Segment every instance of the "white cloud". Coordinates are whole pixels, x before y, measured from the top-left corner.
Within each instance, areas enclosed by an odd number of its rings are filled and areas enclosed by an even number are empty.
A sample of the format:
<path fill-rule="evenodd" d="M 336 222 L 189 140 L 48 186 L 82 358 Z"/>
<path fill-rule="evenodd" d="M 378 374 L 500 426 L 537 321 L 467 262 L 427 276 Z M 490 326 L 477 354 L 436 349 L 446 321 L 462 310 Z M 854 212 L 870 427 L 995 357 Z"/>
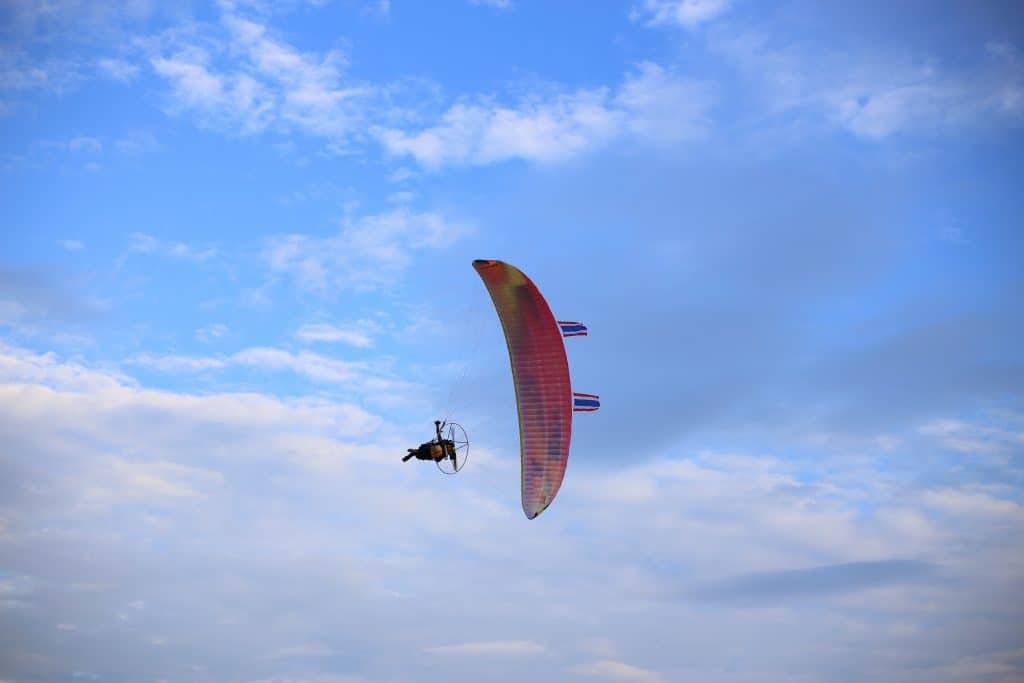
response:
<path fill-rule="evenodd" d="M 312 289 L 324 289 L 328 283 L 328 267 L 326 263 L 329 256 L 321 247 L 325 240 L 294 234 L 275 237 L 271 239 L 265 251 L 265 259 L 272 272 L 291 274 L 302 286 Z"/>
<path fill-rule="evenodd" d="M 102 58 L 97 61 L 97 66 L 102 73 L 109 78 L 124 83 L 129 83 L 135 80 L 138 76 L 140 72 L 139 66 L 130 62 L 120 59 L 106 58 Z"/>
<path fill-rule="evenodd" d="M 724 13 L 731 4 L 730 0 L 643 0 L 639 6 L 632 8 L 631 17 L 634 21 L 641 21 L 649 26 L 664 25 L 677 25 L 689 29 L 693 29 L 714 19 Z"/>
<path fill-rule="evenodd" d="M 0 93 L 39 90 L 48 92 L 63 93 L 82 80 L 81 68 L 77 61 L 69 59 L 45 58 L 12 48 L 0 48 Z"/>
<path fill-rule="evenodd" d="M 1018 523 L 1024 523 L 1024 508 L 1018 502 L 997 497 L 983 490 L 967 490 L 945 489 L 927 492 L 922 495 L 923 502 L 930 506 L 956 516 L 986 517 L 1010 521 L 1014 520 Z"/>
<path fill-rule="evenodd" d="M 98 475 L 92 478 L 86 477 L 79 483 L 79 504 L 88 508 L 109 507 L 117 503 L 136 501 L 152 502 L 162 498 L 196 498 L 211 494 L 223 484 L 223 474 L 213 470 L 182 465 L 174 462 L 140 462 L 111 457 L 106 457 L 97 462 Z M 137 601 L 131 606 L 139 610 Z"/>
<path fill-rule="evenodd" d="M 636 73 L 625 79 L 615 97 L 615 104 L 627 113 L 626 124 L 629 130 L 637 139 L 655 142 L 679 142 L 701 136 L 709 126 L 707 111 L 711 102 L 708 86 L 694 81 L 680 78 L 654 63 L 644 62 L 639 65 Z"/>
<path fill-rule="evenodd" d="M 1013 113 L 1019 115 L 1024 112 L 1024 57 L 1021 53 L 1020 49 L 1005 43 L 991 42 L 985 45 L 988 54 L 995 62 L 1000 71 L 992 96 L 993 105 L 996 110 Z"/>
<path fill-rule="evenodd" d="M 357 675 L 310 674 L 312 675 L 297 675 L 275 676 L 268 678 L 263 678 L 256 680 L 248 681 L 245 683 L 368 683 L 365 678 Z"/>
<path fill-rule="evenodd" d="M 920 433 L 947 448 L 963 452 L 982 453 L 1006 453 L 1024 446 L 1024 425 L 1019 421 L 1010 421 L 1006 425 L 997 427 L 987 424 L 974 423 L 955 419 L 937 419 L 926 422 L 918 429 Z"/>
<path fill-rule="evenodd" d="M 481 165 L 517 159 L 546 163 L 564 161 L 617 138 L 628 136 L 649 143 L 677 142 L 701 135 L 706 125 L 705 116 L 711 100 L 706 85 L 678 76 L 653 63 L 645 62 L 624 80 L 614 94 L 605 89 L 582 90 L 545 99 L 533 98 L 511 107 L 484 102 L 456 104 L 445 112 L 437 125 L 417 132 L 379 128 L 377 134 L 388 153 L 397 156 L 410 156 L 423 166 L 433 169 L 448 165 Z"/>
<path fill-rule="evenodd" d="M 541 645 L 532 641 L 514 640 L 509 641 L 482 641 L 430 647 L 423 651 L 433 654 L 482 656 L 487 655 L 518 656 L 542 654 L 546 649 Z"/>
<path fill-rule="evenodd" d="M 399 207 L 384 213 L 343 220 L 343 229 L 335 236 L 327 238 L 315 238 L 303 235 L 286 235 L 273 238 L 266 249 L 265 258 L 272 272 L 293 276 L 302 286 L 321 291 L 331 285 L 351 285 L 374 286 L 388 282 L 397 273 L 408 267 L 417 253 L 446 249 L 471 231 L 467 224 L 451 221 L 434 212 L 414 212 L 405 207 Z"/>
<path fill-rule="evenodd" d="M 188 356 L 169 354 L 136 353 L 124 361 L 128 365 L 148 368 L 163 373 L 204 373 L 240 367 L 246 367 L 264 372 L 289 372 L 317 383 L 334 385 L 373 403 L 392 406 L 415 404 L 423 394 L 419 386 L 397 377 L 382 364 L 365 361 L 350 361 L 332 358 L 309 351 L 294 352 L 272 347 L 251 347 L 225 356 Z"/>
<path fill-rule="evenodd" d="M 849 83 L 826 94 L 823 99 L 836 122 L 856 135 L 871 139 L 882 139 L 896 132 L 915 128 L 923 123 L 942 127 L 961 124 L 965 118 L 971 116 L 977 104 L 971 101 L 977 93 L 965 83 L 937 80 L 928 69 L 919 73 L 907 72 L 903 79 L 872 83 Z"/>
<path fill-rule="evenodd" d="M 324 323 L 309 323 L 302 326 L 295 334 L 296 338 L 306 342 L 341 342 L 359 348 L 365 348 L 373 345 L 372 334 L 380 328 L 371 320 L 365 320 L 346 326 L 341 326 Z"/>
<path fill-rule="evenodd" d="M 582 676 L 617 681 L 625 681 L 639 683 L 660 683 L 665 680 L 661 674 L 619 661 L 611 660 L 600 660 L 593 662 L 572 667 L 569 671 Z"/>
<path fill-rule="evenodd" d="M 98 391 L 118 386 L 131 386 L 133 382 L 130 377 L 113 371 L 97 372 L 79 364 L 63 361 L 54 353 L 37 354 L 21 348 L 9 345 L 0 340 L 0 376 L 5 382 L 18 383 L 43 384 L 52 388 L 68 391 Z"/>
<path fill-rule="evenodd" d="M 158 74 L 171 82 L 173 99 L 172 111 L 194 111 L 204 124 L 236 127 L 242 134 L 259 132 L 267 127 L 272 119 L 272 97 L 260 83 L 244 73 L 221 75 L 211 72 L 205 63 L 206 55 L 197 51 L 190 54 L 180 54 L 172 58 L 157 57 L 152 60 L 152 66 Z"/>
<path fill-rule="evenodd" d="M 958 68 L 940 68 L 922 60 L 913 61 L 875 51 L 866 53 L 848 50 L 841 53 L 789 46 L 784 48 L 772 46 L 766 36 L 747 34 L 715 39 L 715 48 L 729 58 L 749 80 L 758 86 L 771 114 L 814 113 L 828 123 L 866 140 L 880 141 L 895 135 L 945 131 L 1020 119 L 1024 112 L 1024 62 L 1014 50 L 988 47 L 977 61 Z"/>
<path fill-rule="evenodd" d="M 129 250 L 141 253 L 153 253 L 157 252 L 161 245 L 160 241 L 156 238 L 147 234 L 135 232 L 129 236 L 130 240 Z"/>
<path fill-rule="evenodd" d="M 416 178 L 418 174 L 410 168 L 404 167 L 399 167 L 389 175 L 388 180 L 393 183 L 402 183 Z"/>
<path fill-rule="evenodd" d="M 345 63 L 339 52 L 331 51 L 320 58 L 301 53 L 288 45 L 268 38 L 266 28 L 256 23 L 228 15 L 224 21 L 236 42 L 246 53 L 255 71 L 277 87 L 279 98 L 279 115 L 283 120 L 316 134 L 333 137 L 345 132 L 349 123 L 349 115 L 345 108 L 347 101 L 363 93 L 362 88 L 341 86 L 341 70 Z"/>
<path fill-rule="evenodd" d="M 314 380 L 343 384 L 353 381 L 362 376 L 367 367 L 364 363 L 339 360 L 306 351 L 295 353 L 280 349 L 264 347 L 255 347 L 238 352 L 231 357 L 232 362 L 269 370 L 287 370 Z"/>
<path fill-rule="evenodd" d="M 486 6 L 498 9 L 510 9 L 513 5 L 512 0 L 469 0 L 470 4 L 478 6 Z"/>
<path fill-rule="evenodd" d="M 345 62 L 340 52 L 330 50 L 321 56 L 300 51 L 287 43 L 270 37 L 267 27 L 255 21 L 228 13 L 221 18 L 225 34 L 204 47 L 187 43 L 177 45 L 170 53 L 155 56 L 150 60 L 154 70 L 172 85 L 172 111 L 194 113 L 204 124 L 245 134 L 258 133 L 272 126 L 337 140 L 349 134 L 362 111 L 358 101 L 368 92 L 363 86 L 345 86 L 342 74 Z"/>
<path fill-rule="evenodd" d="M 114 142 L 115 149 L 120 153 L 127 156 L 140 156 L 160 149 L 161 145 L 153 135 L 146 131 L 133 131 L 126 134 Z"/>
<path fill-rule="evenodd" d="M 165 241 L 148 234 L 140 232 L 136 232 L 129 235 L 128 251 L 137 253 L 163 256 L 173 258 L 193 261 L 198 263 L 205 262 L 217 255 L 217 248 L 209 247 L 200 249 L 182 242 Z"/>
<path fill-rule="evenodd" d="M 479 165 L 520 158 L 544 162 L 561 161 L 611 136 L 618 127 L 618 113 L 605 108 L 606 94 L 602 91 L 580 91 L 551 101 L 525 103 L 514 109 L 498 106 L 457 104 L 447 111 L 438 125 L 420 132 L 411 134 L 396 130 L 381 130 L 380 137 L 387 151 L 395 155 L 410 155 L 426 167 L 435 168 L 451 164 Z"/>
<path fill-rule="evenodd" d="M 128 364 L 149 368 L 168 373 L 185 372 L 198 372 L 223 369 L 231 365 L 242 365 L 270 371 L 290 371 L 313 380 L 344 384 L 363 376 L 367 368 L 366 363 L 337 360 L 307 351 L 295 353 L 286 350 L 266 347 L 252 347 L 224 357 L 185 356 L 138 353 L 128 359 Z"/>
<path fill-rule="evenodd" d="M 35 591 L 34 583 L 30 577 L 12 577 L 7 573 L 4 579 L 0 579 L 0 599 L 9 599 L 18 596 L 32 595 Z"/>
<path fill-rule="evenodd" d="M 614 515 L 626 512 L 649 519 L 648 539 L 671 555 L 672 535 L 717 538 L 718 542 L 708 546 L 695 545 L 688 548 L 687 566 L 714 573 L 728 561 L 720 554 L 744 537 L 746 562 L 768 571 L 792 566 L 795 557 L 812 557 L 816 553 L 825 553 L 837 563 L 855 561 L 862 558 L 924 553 L 944 536 L 941 526 L 924 515 L 886 517 L 889 512 L 900 509 L 900 504 L 880 507 L 887 512 L 879 516 L 856 512 L 861 502 L 856 489 L 832 484 L 827 478 L 810 486 L 801 483 L 794 466 L 771 459 L 704 453 L 695 458 L 655 460 L 605 476 L 577 475 L 574 485 L 585 499 L 604 502 L 611 512 L 603 522 L 616 526 Z M 878 478 L 873 496 L 885 497 L 892 495 Z M 925 504 L 918 498 L 912 503 L 919 511 Z M 645 592 L 656 588 L 656 582 L 646 582 Z M 716 514 L 708 516 L 701 512 L 715 506 Z"/>
<path fill-rule="evenodd" d="M 613 641 L 606 637 L 584 638 L 579 644 L 579 649 L 586 653 L 602 659 L 612 659 L 617 656 L 617 649 Z"/>
<path fill-rule="evenodd" d="M 254 309 L 260 309 L 269 307 L 273 301 L 270 295 L 270 290 L 276 283 L 276 278 L 271 278 L 261 285 L 242 289 L 239 296 L 239 303 L 244 307 Z M 217 305 L 224 302 L 218 301 Z"/>
<path fill-rule="evenodd" d="M 195 337 L 200 341 L 204 343 L 208 343 L 226 336 L 230 333 L 230 329 L 225 325 L 221 323 L 211 323 L 196 330 Z"/>
<path fill-rule="evenodd" d="M 388 195 L 389 202 L 400 205 L 408 204 L 416 199 L 416 193 L 407 191 L 402 191 L 400 192 L 395 192 Z"/>
<path fill-rule="evenodd" d="M 102 470 L 112 473 L 118 482 L 132 484 L 132 488 L 163 491 L 170 495 L 189 495 L 196 487 L 188 482 L 212 482 L 207 473 L 180 468 L 175 453 L 175 423 L 197 420 L 227 432 L 241 434 L 253 424 L 286 432 L 299 423 L 308 434 L 364 434 L 380 425 L 380 419 L 353 405 L 316 400 L 284 400 L 256 394 L 234 394 L 190 395 L 141 389 L 131 378 L 114 371 L 90 369 L 61 360 L 54 354 L 40 355 L 12 347 L 0 347 L 0 396 L 8 418 L 34 422 L 44 418 L 49 406 L 60 409 L 61 420 L 77 424 L 78 434 L 87 435 L 112 427 L 111 443 L 105 450 L 109 453 L 149 452 L 153 456 L 141 462 L 108 455 Z M 136 416 L 138 433 L 120 435 L 114 425 L 127 418 L 125 411 Z M 207 363 L 184 362 L 179 356 L 163 366 L 170 370 L 205 368 Z M 268 360 L 263 349 L 254 349 L 240 355 L 244 364 L 258 364 Z M 139 364 L 160 364 L 160 358 L 147 354 L 138 354 Z M 143 438 L 147 428 L 162 434 L 165 441 Z M 272 365 L 286 355 L 268 358 Z M 97 422 L 93 425 L 87 415 L 95 415 Z M 334 371 L 348 373 L 341 364 Z M 163 415 L 155 421 L 145 415 Z"/>
<path fill-rule="evenodd" d="M 80 136 L 70 140 L 67 146 L 69 151 L 74 152 L 82 152 L 90 154 L 97 154 L 101 152 L 103 147 L 101 142 L 97 138 L 86 136 Z"/>
<path fill-rule="evenodd" d="M 368 10 L 373 13 L 375 13 L 385 18 L 389 16 L 391 9 L 391 0 L 376 0 L 370 3 Z"/>
<path fill-rule="evenodd" d="M 313 657 L 324 657 L 336 654 L 331 648 L 321 643 L 314 642 L 298 645 L 283 647 L 261 657 L 267 659 L 283 659 Z"/>
<path fill-rule="evenodd" d="M 58 245 L 64 249 L 70 251 L 78 251 L 84 248 L 83 242 L 76 240 L 64 239 L 66 240 L 58 240 Z"/>
<path fill-rule="evenodd" d="M 966 682 L 986 680 L 1006 681 L 1010 683 L 1015 683 L 1020 680 L 1020 661 L 1024 659 L 1024 647 L 1011 650 L 997 650 L 959 658 L 951 664 L 938 667 L 932 674 L 937 677 L 948 677 L 949 680 Z"/>
<path fill-rule="evenodd" d="M 207 370 L 220 369 L 225 367 L 228 363 L 223 359 L 217 358 L 174 355 L 159 355 L 148 353 L 140 353 L 134 355 L 128 360 L 129 364 L 151 368 L 165 373 L 186 372 L 199 372 Z"/>

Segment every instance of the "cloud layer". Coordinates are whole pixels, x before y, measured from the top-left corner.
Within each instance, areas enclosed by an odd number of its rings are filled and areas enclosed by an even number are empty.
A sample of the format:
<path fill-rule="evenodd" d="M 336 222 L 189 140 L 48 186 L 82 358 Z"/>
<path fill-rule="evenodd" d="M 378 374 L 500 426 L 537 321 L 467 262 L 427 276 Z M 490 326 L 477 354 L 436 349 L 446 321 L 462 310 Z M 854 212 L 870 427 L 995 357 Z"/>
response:
<path fill-rule="evenodd" d="M 756 455 L 682 454 L 606 472 L 575 468 L 559 500 L 559 514 L 528 526 L 518 509 L 514 454 L 482 455 L 457 486 L 399 462 L 403 429 L 351 405 L 246 394 L 191 395 L 149 390 L 122 376 L 7 346 L 0 357 L 4 484 L 0 546 L 4 627 L 19 636 L 4 643 L 5 675 L 54 677 L 76 671 L 117 679 L 190 667 L 225 681 L 287 676 L 307 682 L 329 674 L 372 681 L 421 674 L 468 681 L 486 671 L 504 681 L 524 676 L 653 682 L 722 675 L 714 661 L 699 653 L 707 639 L 734 641 L 751 628 L 767 634 L 738 667 L 753 680 L 770 680 L 783 669 L 816 679 L 839 666 L 908 681 L 918 676 L 922 660 L 933 680 L 967 680 L 989 658 L 1014 671 L 1003 620 L 1021 618 L 1013 600 L 1024 574 L 1016 555 L 1024 520 L 1021 505 L 977 484 L 943 490 L 908 487 L 895 477 L 861 477 L 862 463 L 834 464 L 809 478 L 781 460 Z M 957 624 L 972 612 L 976 637 L 965 641 Z M 806 653 L 826 633 L 830 646 L 812 659 Z M 872 636 L 872 625 L 884 618 L 895 625 Z M 980 604 L 1003 616 L 978 617 Z M 651 632 L 650 619 L 675 626 Z M 271 654 L 255 659 L 240 654 L 254 649 Z M 123 655 L 126 637 L 138 655 Z M 361 651 L 358 666 L 344 653 Z"/>

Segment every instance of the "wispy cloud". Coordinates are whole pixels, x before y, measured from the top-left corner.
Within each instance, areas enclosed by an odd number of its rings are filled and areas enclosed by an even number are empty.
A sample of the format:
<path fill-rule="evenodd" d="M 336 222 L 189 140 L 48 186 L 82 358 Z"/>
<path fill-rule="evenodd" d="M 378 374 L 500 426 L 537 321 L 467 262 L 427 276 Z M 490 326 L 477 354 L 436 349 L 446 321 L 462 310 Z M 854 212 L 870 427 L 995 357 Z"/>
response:
<path fill-rule="evenodd" d="M 222 127 L 235 126 L 242 134 L 260 132 L 271 122 L 273 105 L 272 96 L 261 83 L 245 73 L 219 74 L 211 70 L 207 63 L 209 58 L 202 51 L 194 50 L 187 53 L 179 53 L 170 58 L 158 57 L 153 59 L 151 63 L 157 74 L 170 81 L 172 88 L 171 112 L 194 112 L 202 123 Z"/>
<path fill-rule="evenodd" d="M 947 448 L 959 451 L 976 453 L 1001 452 L 1007 453 L 1024 446 L 1024 424 L 1012 421 L 1004 427 L 996 427 L 989 424 L 983 424 L 954 419 L 930 420 L 919 428 L 919 432 Z"/>
<path fill-rule="evenodd" d="M 925 492 L 921 497 L 925 504 L 953 517 L 961 519 L 976 518 L 986 518 L 1019 524 L 1024 523 L 1024 507 L 1018 501 L 999 497 L 981 487 L 962 489 L 944 489 Z"/>
<path fill-rule="evenodd" d="M 159 150 L 161 145 L 153 134 L 146 131 L 131 131 L 119 138 L 114 143 L 114 147 L 118 153 L 128 156 L 136 157 L 145 154 Z"/>
<path fill-rule="evenodd" d="M 316 400 L 286 400 L 258 394 L 216 394 L 204 396 L 150 390 L 139 387 L 133 379 L 116 371 L 94 369 L 62 360 L 54 354 L 36 354 L 19 349 L 0 345 L 0 387 L 5 401 L 14 401 L 20 387 L 66 403 L 63 414 L 69 420 L 76 420 L 89 410 L 108 411 L 108 417 L 116 422 L 121 409 L 162 412 L 173 422 L 172 416 L 206 419 L 203 414 L 210 410 L 217 413 L 216 423 L 229 432 L 253 421 L 277 428 L 302 423 L 313 432 L 333 431 L 348 434 L 366 434 L 379 426 L 379 419 L 354 405 Z M 176 471 L 172 464 L 178 461 L 170 444 L 150 444 L 150 452 L 159 453 L 162 457 L 145 459 L 155 467 L 152 471 L 171 475 Z M 146 441 L 124 435 L 128 440 L 112 452 L 138 452 L 137 445 Z M 132 360 L 132 364 L 151 366 L 159 361 L 157 357 L 148 354 Z M 96 401 L 90 406 L 72 407 L 78 396 L 90 395 Z M 166 366 L 173 371 L 197 367 L 195 363 Z M 138 429 L 153 427 L 151 420 L 139 416 Z M 130 479 L 134 473 L 148 471 L 129 468 L 123 470 Z M 22 412 L 27 416 L 35 413 L 33 406 L 25 405 Z M 259 362 L 259 357 L 249 356 L 240 362 Z M 160 462 L 173 463 L 164 467 Z"/>
<path fill-rule="evenodd" d="M 611 136 L 619 126 L 617 113 L 606 108 L 607 94 L 602 91 L 580 91 L 543 102 L 524 103 L 515 108 L 483 104 L 457 104 L 447 111 L 436 126 L 412 133 L 393 129 L 380 131 L 379 136 L 386 150 L 396 156 L 411 156 L 424 166 L 435 169 L 447 165 L 479 165 L 519 158 L 547 162 L 564 160 Z"/>
<path fill-rule="evenodd" d="M 478 6 L 485 6 L 503 10 L 510 9 L 513 5 L 512 0 L 468 0 L 470 4 Z"/>
<path fill-rule="evenodd" d="M 306 351 L 295 353 L 280 349 L 265 347 L 256 347 L 240 351 L 232 356 L 230 361 L 268 370 L 287 370 L 314 380 L 336 383 L 348 383 L 362 376 L 367 368 L 364 363 L 334 359 Z"/>
<path fill-rule="evenodd" d="M 128 251 L 136 253 L 161 256 L 198 262 L 205 262 L 217 255 L 217 249 L 213 247 L 198 248 L 182 242 L 166 241 L 148 234 L 140 232 L 136 232 L 129 235 Z"/>
<path fill-rule="evenodd" d="M 115 387 L 134 388 L 134 381 L 126 375 L 112 371 L 95 371 L 85 366 L 63 360 L 56 353 L 37 354 L 0 341 L 0 356 L 3 381 L 8 385 L 30 384 L 44 386 L 52 390 L 72 392 L 102 392 Z"/>
<path fill-rule="evenodd" d="M 151 58 L 152 69 L 171 85 L 171 111 L 196 115 L 202 123 L 226 130 L 237 130 L 244 134 L 258 133 L 272 126 L 341 141 L 350 131 L 362 112 L 358 102 L 367 92 L 366 87 L 346 84 L 343 77 L 345 61 L 340 52 L 329 51 L 321 56 L 299 50 L 286 42 L 272 37 L 266 25 L 228 12 L 222 17 L 223 35 L 209 40 L 206 45 L 182 43 Z"/>
<path fill-rule="evenodd" d="M 58 240 L 58 245 L 64 249 L 68 251 L 78 251 L 83 249 L 84 245 L 81 241 L 77 240 L 63 239 L 65 240 Z"/>
<path fill-rule="evenodd" d="M 9 97 L 14 93 L 37 90 L 58 93 L 65 92 L 83 79 L 81 67 L 76 60 L 48 57 L 50 58 L 36 58 L 25 52 L 9 48 L 0 50 L 0 96 Z"/>
<path fill-rule="evenodd" d="M 379 326 L 372 320 L 364 320 L 351 324 L 342 326 L 325 323 L 309 323 L 302 326 L 295 334 L 296 338 L 306 342 L 338 342 L 361 348 L 371 347 L 373 343 L 372 335 L 379 330 Z"/>
<path fill-rule="evenodd" d="M 286 659 L 316 657 L 327 657 L 336 654 L 331 648 L 322 643 L 313 642 L 305 644 L 289 646 L 278 649 L 268 654 L 261 655 L 261 658 L 268 659 Z"/>
<path fill-rule="evenodd" d="M 919 134 L 1008 121 L 1020 121 L 1024 113 L 1024 62 L 1016 49 L 1003 44 L 988 44 L 973 61 L 957 68 L 936 66 L 926 59 L 912 61 L 891 55 L 851 50 L 839 54 L 817 47 L 775 46 L 766 35 L 749 34 L 715 38 L 714 47 L 727 57 L 753 82 L 757 83 L 770 113 L 781 115 L 816 113 L 823 121 L 866 140 L 879 141 L 897 134 Z"/>
<path fill-rule="evenodd" d="M 579 665 L 569 668 L 570 672 L 582 676 L 607 680 L 640 683 L 662 683 L 665 679 L 660 673 L 623 662 L 614 660 L 600 660 Z"/>
<path fill-rule="evenodd" d="M 951 664 L 938 667 L 934 674 L 938 676 L 945 676 L 954 681 L 973 681 L 990 680 L 1014 682 L 1020 678 L 1022 671 L 1021 663 L 1024 659 L 1024 647 L 1008 650 L 997 650 L 959 658 Z"/>
<path fill-rule="evenodd" d="M 51 2 L 5 2 L 0 10 L 4 32 L 0 46 L 0 110 L 17 95 L 38 92 L 54 94 L 67 94 L 86 82 L 97 77 L 129 82 L 138 76 L 138 68 L 118 56 L 96 56 L 100 54 L 122 50 L 137 37 L 133 32 L 137 31 L 156 15 L 166 11 L 149 2 L 142 1 L 116 2 L 101 0 L 85 3 L 72 0 L 55 0 Z"/>
<path fill-rule="evenodd" d="M 286 350 L 268 347 L 252 347 L 227 356 L 208 357 L 167 354 L 138 353 L 127 359 L 129 364 L 153 369 L 163 372 L 199 372 L 222 369 L 232 365 L 242 365 L 270 371 L 290 371 L 313 380 L 335 383 L 348 383 L 364 375 L 367 368 L 365 363 L 339 360 L 306 351 L 295 353 Z"/>
<path fill-rule="evenodd" d="M 545 648 L 541 645 L 532 641 L 518 640 L 508 641 L 481 641 L 439 646 L 427 648 L 423 651 L 433 654 L 483 656 L 490 655 L 517 656 L 536 655 L 544 652 Z"/>
<path fill-rule="evenodd" d="M 390 16 L 391 8 L 391 0 L 373 0 L 364 7 L 364 13 L 374 13 L 385 19 Z"/>
<path fill-rule="evenodd" d="M 73 275 L 65 274 L 59 278 L 33 270 L 8 269 L 0 265 L 0 324 L 27 336 L 41 336 L 55 342 L 69 341 L 80 344 L 87 338 L 78 334 L 80 324 L 105 312 L 108 306 L 105 302 L 91 295 L 88 283 Z M 74 245 L 62 247 L 74 250 Z"/>
<path fill-rule="evenodd" d="M 553 97 L 528 99 L 512 107 L 486 101 L 456 104 L 446 111 L 436 125 L 422 130 L 378 129 L 377 134 L 388 153 L 397 156 L 410 156 L 427 168 L 435 169 L 449 165 L 482 165 L 516 159 L 547 163 L 566 160 L 618 138 L 629 136 L 648 142 L 676 142 L 700 136 L 705 129 L 707 112 L 712 100 L 708 86 L 695 80 L 683 78 L 656 64 L 645 61 L 612 92 L 607 89 L 581 90 Z"/>
<path fill-rule="evenodd" d="M 416 402 L 422 394 L 417 385 L 394 375 L 384 365 L 370 361 L 353 361 L 333 358 L 309 351 L 293 351 L 272 347 L 249 347 L 231 354 L 211 356 L 195 356 L 172 354 L 137 353 L 124 360 L 127 365 L 147 368 L 161 373 L 208 373 L 242 367 L 266 373 L 290 373 L 317 383 L 340 387 L 376 404 L 405 405 Z"/>
<path fill-rule="evenodd" d="M 139 353 L 132 356 L 129 360 L 130 364 L 154 369 L 163 372 L 198 372 L 223 368 L 228 364 L 225 359 L 219 358 L 173 355 L 161 355 L 149 353 Z"/>
<path fill-rule="evenodd" d="M 675 143 L 700 137 L 705 133 L 710 124 L 709 111 L 714 99 L 711 85 L 692 79 L 688 79 L 652 62 L 644 62 L 639 65 L 633 74 L 622 82 L 614 98 L 614 105 L 623 112 L 627 131 L 639 140 L 654 143 Z"/>
<path fill-rule="evenodd" d="M 230 329 L 225 325 L 221 323 L 211 323 L 196 330 L 195 335 L 196 339 L 204 343 L 209 343 L 218 339 L 225 337 L 230 333 Z"/>
<path fill-rule="evenodd" d="M 198 498 L 214 492 L 223 482 L 223 474 L 213 470 L 188 466 L 173 462 L 141 462 L 109 457 L 97 464 L 103 475 L 81 481 L 80 504 L 89 507 L 106 507 L 126 501 L 151 501 L 161 498 Z M 137 600 L 134 605 L 139 609 Z"/>
<path fill-rule="evenodd" d="M 449 220 L 434 212 L 414 212 L 404 206 L 384 213 L 344 219 L 341 231 L 333 237 L 319 238 L 296 234 L 279 236 L 271 239 L 265 251 L 265 259 L 272 272 L 292 276 L 302 286 L 316 290 L 324 290 L 329 284 L 373 286 L 385 283 L 409 265 L 417 253 L 446 249 L 471 231 L 467 223 Z"/>
<path fill-rule="evenodd" d="M 668 25 L 675 25 L 689 29 L 693 29 L 714 19 L 727 11 L 732 0 L 643 0 L 639 5 L 634 7 L 630 15 L 634 21 L 639 21 L 651 26 Z"/>
<path fill-rule="evenodd" d="M 79 152 L 91 154 L 97 154 L 101 152 L 103 148 L 102 143 L 97 138 L 86 136 L 74 137 L 68 142 L 67 147 L 70 152 Z"/>
<path fill-rule="evenodd" d="M 842 594 L 925 579 L 934 573 L 934 567 L 922 561 L 896 559 L 842 564 L 814 568 L 758 573 L 727 579 L 697 591 L 696 597 L 706 600 L 750 604 L 783 604 L 794 599 Z"/>
<path fill-rule="evenodd" d="M 138 65 L 122 59 L 110 58 L 100 58 L 96 63 L 99 70 L 110 79 L 124 83 L 129 83 L 135 80 L 139 75 L 141 70 Z"/>

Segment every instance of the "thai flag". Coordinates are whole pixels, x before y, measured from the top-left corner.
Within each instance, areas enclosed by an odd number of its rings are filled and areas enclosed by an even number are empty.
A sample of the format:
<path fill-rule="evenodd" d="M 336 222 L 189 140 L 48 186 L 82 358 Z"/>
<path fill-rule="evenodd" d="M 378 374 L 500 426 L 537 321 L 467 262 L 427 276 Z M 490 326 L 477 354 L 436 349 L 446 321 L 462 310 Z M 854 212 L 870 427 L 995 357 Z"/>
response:
<path fill-rule="evenodd" d="M 563 337 L 582 336 L 587 336 L 587 327 L 583 324 L 579 322 L 565 321 L 558 321 Z"/>
<path fill-rule="evenodd" d="M 590 412 L 598 410 L 600 406 L 599 396 L 590 394 L 573 392 L 573 412 Z"/>

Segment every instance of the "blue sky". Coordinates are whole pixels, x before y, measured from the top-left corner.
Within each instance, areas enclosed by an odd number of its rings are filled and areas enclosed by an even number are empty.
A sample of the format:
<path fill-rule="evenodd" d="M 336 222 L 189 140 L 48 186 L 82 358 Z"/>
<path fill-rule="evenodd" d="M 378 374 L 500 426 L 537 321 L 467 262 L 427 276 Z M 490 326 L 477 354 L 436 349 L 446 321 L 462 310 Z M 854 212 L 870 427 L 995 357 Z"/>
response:
<path fill-rule="evenodd" d="M 1021 159 L 1024 153 L 1024 13 L 1015 3 L 644 0 L 629 2 L 226 0 L 219 2 L 0 2 L 0 681 L 198 681 L 364 683 L 411 681 L 1024 681 L 1024 400 Z M 602 394 L 602 411 L 577 417 L 567 478 L 552 508 L 530 523 L 521 513 L 514 397 L 500 327 L 471 259 L 503 258 L 537 281 L 558 316 L 586 321 L 592 333 L 567 345 L 575 389 Z M 398 458 L 446 415 L 467 426 L 473 460 L 458 478 Z"/>

